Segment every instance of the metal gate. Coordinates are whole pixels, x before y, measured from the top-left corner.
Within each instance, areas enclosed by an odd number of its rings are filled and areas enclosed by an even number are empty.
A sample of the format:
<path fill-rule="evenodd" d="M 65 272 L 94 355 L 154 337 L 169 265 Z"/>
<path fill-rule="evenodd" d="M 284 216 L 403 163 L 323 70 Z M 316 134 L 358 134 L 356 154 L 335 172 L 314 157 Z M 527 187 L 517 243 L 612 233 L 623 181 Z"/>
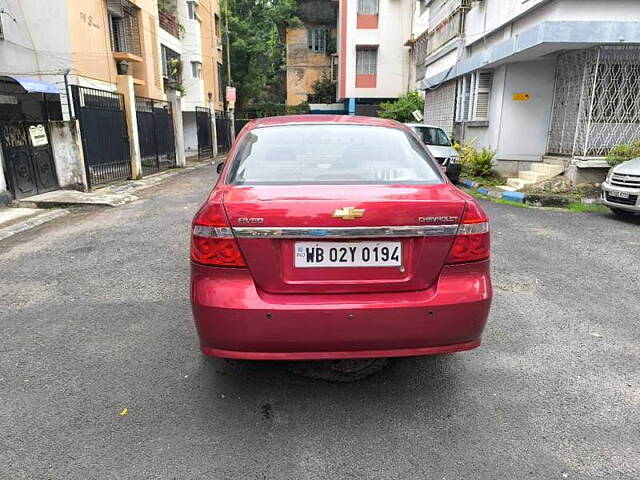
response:
<path fill-rule="evenodd" d="M 231 121 L 229 117 L 223 112 L 216 112 L 215 124 L 218 152 L 226 152 L 230 149 L 231 143 Z M 238 121 L 236 119 L 236 126 Z"/>
<path fill-rule="evenodd" d="M 136 112 L 141 160 L 144 175 L 176 166 L 176 155 L 173 118 L 171 104 L 167 102 L 144 97 L 136 97 Z"/>
<path fill-rule="evenodd" d="M 196 106 L 196 122 L 198 146 L 198 158 L 206 158 L 211 157 L 213 153 L 212 134 L 211 114 L 209 108 Z"/>
<path fill-rule="evenodd" d="M 17 200 L 22 198 L 58 189 L 58 183 L 54 161 L 50 145 L 46 123 L 19 122 L 5 124 L 1 126 L 1 140 L 7 171 L 7 178 L 10 189 Z"/>
<path fill-rule="evenodd" d="M 581 50 L 564 53 L 558 58 L 552 115 L 548 145 L 548 153 L 581 156 L 605 156 L 611 148 L 619 144 L 632 141 L 640 137 L 640 46 L 604 46 L 585 50 Z"/>
<path fill-rule="evenodd" d="M 124 107 L 123 95 L 113 92 L 72 85 L 74 110 L 80 124 L 87 177 L 89 187 L 100 184 L 131 177 L 130 147 Z"/>

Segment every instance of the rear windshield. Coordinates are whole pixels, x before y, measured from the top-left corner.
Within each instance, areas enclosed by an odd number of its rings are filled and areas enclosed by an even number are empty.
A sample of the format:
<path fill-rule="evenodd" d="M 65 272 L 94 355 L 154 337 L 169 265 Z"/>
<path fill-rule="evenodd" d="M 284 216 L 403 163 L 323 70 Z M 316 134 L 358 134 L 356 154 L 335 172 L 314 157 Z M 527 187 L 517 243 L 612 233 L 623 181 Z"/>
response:
<path fill-rule="evenodd" d="M 413 127 L 418 135 L 426 145 L 439 146 L 452 146 L 447 136 L 443 130 L 439 128 L 425 127 Z"/>
<path fill-rule="evenodd" d="M 443 179 L 430 159 L 425 149 L 415 137 L 399 129 L 371 126 L 328 124 L 305 124 L 256 128 L 250 131 L 243 139 L 231 170 L 228 182 L 234 184 L 272 184 L 276 185 L 295 184 L 411 184 L 442 183 Z"/>

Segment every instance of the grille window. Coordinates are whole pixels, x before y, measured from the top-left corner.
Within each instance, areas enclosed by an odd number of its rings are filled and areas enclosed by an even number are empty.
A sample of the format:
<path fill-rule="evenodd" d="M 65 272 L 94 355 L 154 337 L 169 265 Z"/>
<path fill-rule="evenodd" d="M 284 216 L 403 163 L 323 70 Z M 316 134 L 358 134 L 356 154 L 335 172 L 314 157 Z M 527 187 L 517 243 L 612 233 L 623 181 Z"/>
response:
<path fill-rule="evenodd" d="M 376 74 L 377 70 L 377 48 L 371 47 L 359 47 L 356 52 L 356 74 L 360 74 L 369 75 Z"/>
<path fill-rule="evenodd" d="M 118 11 L 113 7 L 110 8 L 109 20 L 111 39 L 111 47 L 114 52 L 122 52 L 131 53 L 137 55 L 141 54 L 138 18 L 138 10 L 132 3 L 123 0 Z"/>

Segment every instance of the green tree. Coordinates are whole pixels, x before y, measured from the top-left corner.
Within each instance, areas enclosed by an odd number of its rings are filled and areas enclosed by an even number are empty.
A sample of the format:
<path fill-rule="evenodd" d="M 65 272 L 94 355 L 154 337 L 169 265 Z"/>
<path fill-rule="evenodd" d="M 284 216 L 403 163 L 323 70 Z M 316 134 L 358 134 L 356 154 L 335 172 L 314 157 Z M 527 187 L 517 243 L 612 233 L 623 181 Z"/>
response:
<path fill-rule="evenodd" d="M 295 26 L 299 24 L 296 14 L 297 4 L 296 0 L 223 0 L 229 2 L 229 27 L 232 79 L 237 91 L 237 101 L 236 108 L 240 110 L 251 104 L 266 103 L 280 103 L 284 102 L 285 86 L 285 50 L 284 39 L 287 26 Z M 223 1 L 221 8 L 223 16 L 221 25 L 225 25 L 226 8 Z M 224 67 L 225 74 L 227 57 L 225 51 L 224 60 Z M 226 49 L 226 43 L 223 37 L 223 44 Z"/>
<path fill-rule="evenodd" d="M 308 103 L 334 103 L 336 100 L 336 85 L 324 74 L 321 79 L 317 80 L 312 87 L 312 93 L 308 95 Z"/>
<path fill-rule="evenodd" d="M 380 117 L 389 119 L 393 119 L 403 123 L 414 122 L 416 121 L 412 114 L 413 111 L 417 110 L 422 112 L 424 108 L 424 100 L 417 91 L 413 91 L 401 96 L 395 102 L 385 102 L 380 104 Z"/>

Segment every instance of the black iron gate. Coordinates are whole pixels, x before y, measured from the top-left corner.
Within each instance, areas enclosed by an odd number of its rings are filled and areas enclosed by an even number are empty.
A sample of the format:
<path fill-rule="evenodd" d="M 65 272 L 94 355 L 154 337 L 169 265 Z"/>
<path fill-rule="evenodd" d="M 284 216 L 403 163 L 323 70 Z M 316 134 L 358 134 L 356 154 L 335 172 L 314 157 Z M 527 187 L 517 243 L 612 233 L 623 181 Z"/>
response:
<path fill-rule="evenodd" d="M 216 112 L 215 124 L 216 130 L 216 136 L 217 142 L 218 152 L 226 152 L 230 149 L 231 143 L 231 121 L 229 117 L 223 112 Z"/>
<path fill-rule="evenodd" d="M 196 106 L 196 122 L 198 146 L 198 158 L 204 158 L 211 157 L 213 153 L 212 132 L 211 114 L 209 108 Z"/>
<path fill-rule="evenodd" d="M 131 168 L 129 140 L 124 107 L 123 95 L 113 92 L 72 85 L 74 111 L 80 123 L 87 179 L 90 187 L 94 185 L 131 177 Z"/>
<path fill-rule="evenodd" d="M 176 152 L 174 134 L 174 128 L 171 105 L 169 102 L 143 97 L 136 97 L 136 112 L 142 168 L 145 175 L 176 166 Z"/>
<path fill-rule="evenodd" d="M 46 123 L 16 122 L 1 125 L 1 140 L 7 171 L 7 178 L 10 189 L 16 199 L 22 198 L 58 189 L 58 181 L 48 133 Z"/>

